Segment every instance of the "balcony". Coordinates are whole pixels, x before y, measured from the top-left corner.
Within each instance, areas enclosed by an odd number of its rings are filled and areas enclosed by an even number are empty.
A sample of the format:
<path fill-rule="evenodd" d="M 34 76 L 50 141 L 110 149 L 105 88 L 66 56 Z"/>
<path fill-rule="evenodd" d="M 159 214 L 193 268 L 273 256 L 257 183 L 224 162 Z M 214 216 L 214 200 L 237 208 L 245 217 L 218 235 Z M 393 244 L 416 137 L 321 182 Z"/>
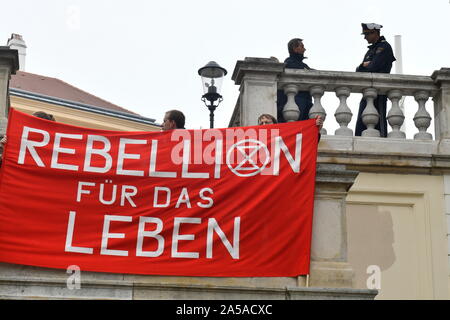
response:
<path fill-rule="evenodd" d="M 266 113 L 277 115 L 276 102 L 277 90 L 283 90 L 289 98 L 283 110 L 285 120 L 291 121 L 298 116 L 294 98 L 298 91 L 310 91 L 314 102 L 309 114 L 310 118 L 319 115 L 325 118 L 325 128 L 329 122 L 334 121 L 338 128 L 333 133 L 322 129 L 322 137 L 319 147 L 319 163 L 347 164 L 352 168 L 364 171 L 391 171 L 395 166 L 395 173 L 399 170 L 406 172 L 432 172 L 449 169 L 450 141 L 450 68 L 443 68 L 429 76 L 398 75 L 351 72 L 284 69 L 284 64 L 272 59 L 256 58 L 247 58 L 237 62 L 232 78 L 240 88 L 240 94 L 230 122 L 229 126 L 240 126 L 255 125 L 259 114 Z M 356 117 L 347 104 L 348 97 L 358 94 L 367 99 L 368 104 L 362 118 L 368 129 L 363 132 L 361 137 L 355 137 L 353 130 L 349 126 L 352 117 Z M 389 97 L 387 118 L 389 130 L 388 138 L 380 138 L 379 131 L 374 128 L 378 120 L 379 116 L 372 102 L 378 95 L 385 95 Z M 411 139 L 407 139 L 402 127 L 411 123 L 405 123 L 405 115 L 398 104 L 403 97 L 413 97 L 416 102 L 415 113 L 412 124 L 416 131 Z M 326 92 L 337 96 L 335 103 L 324 106 L 321 100 Z M 433 110 L 431 115 L 426 108 L 427 104 L 432 104 Z M 433 136 L 428 130 L 433 122 L 435 132 Z"/>

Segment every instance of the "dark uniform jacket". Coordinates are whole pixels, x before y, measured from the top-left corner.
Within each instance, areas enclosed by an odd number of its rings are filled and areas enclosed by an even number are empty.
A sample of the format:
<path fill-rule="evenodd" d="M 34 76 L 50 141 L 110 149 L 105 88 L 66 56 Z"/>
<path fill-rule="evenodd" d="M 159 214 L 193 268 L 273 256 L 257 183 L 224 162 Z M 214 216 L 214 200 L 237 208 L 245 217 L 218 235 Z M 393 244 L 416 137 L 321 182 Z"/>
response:
<path fill-rule="evenodd" d="M 356 72 L 363 72 L 386 73 L 390 73 L 392 67 L 392 63 L 396 60 L 393 54 L 393 51 L 389 43 L 385 39 L 382 35 L 377 42 L 373 44 L 368 47 L 369 49 L 364 57 L 363 63 L 369 61 L 371 61 L 367 67 L 362 66 L 362 63 L 356 70 Z"/>
<path fill-rule="evenodd" d="M 377 42 L 369 46 L 369 49 L 365 55 L 362 63 L 370 61 L 370 63 L 365 67 L 361 64 L 357 67 L 356 72 L 390 73 L 392 67 L 392 63 L 396 60 L 393 54 L 393 51 L 390 45 L 382 35 Z M 387 121 L 386 117 L 387 99 L 386 95 L 380 95 L 374 100 L 374 104 L 380 116 L 379 121 L 375 128 L 380 131 L 380 137 L 387 137 Z M 368 102 L 363 98 L 360 103 L 355 131 L 355 136 L 361 136 L 362 132 L 367 128 L 362 121 L 362 114 Z"/>

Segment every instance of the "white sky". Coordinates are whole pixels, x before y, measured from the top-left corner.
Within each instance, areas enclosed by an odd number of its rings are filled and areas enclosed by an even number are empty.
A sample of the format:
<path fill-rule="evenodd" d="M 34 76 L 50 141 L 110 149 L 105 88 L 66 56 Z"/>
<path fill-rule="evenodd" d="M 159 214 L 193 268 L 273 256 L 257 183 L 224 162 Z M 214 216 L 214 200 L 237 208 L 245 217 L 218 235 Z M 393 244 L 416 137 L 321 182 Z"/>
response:
<path fill-rule="evenodd" d="M 450 66 L 450 0 L 400 0 L 356 1 L 317 0 L 311 1 L 289 0 L 175 0 L 155 1 L 133 0 L 124 1 L 104 0 L 0 0 L 2 15 L 0 22 L 0 44 L 4 46 L 12 33 L 22 34 L 27 45 L 26 71 L 60 79 L 118 105 L 161 122 L 166 110 L 175 108 L 184 112 L 187 117 L 186 128 L 193 129 L 210 127 L 208 111 L 200 99 L 203 92 L 197 70 L 212 59 L 229 71 L 224 80 L 222 93 L 224 100 L 216 111 L 215 127 L 227 127 L 238 96 L 238 88 L 231 79 L 236 62 L 247 57 L 276 57 L 282 62 L 287 56 L 286 44 L 293 37 L 303 38 L 308 58 L 305 62 L 317 70 L 354 71 L 367 49 L 367 44 L 361 35 L 360 22 L 375 22 L 383 25 L 382 33 L 394 48 L 394 35 L 402 34 L 403 68 L 405 74 L 431 75 L 434 70 Z M 329 115 L 324 126 L 332 133 L 336 125 L 333 115 L 338 105 L 337 97 L 326 97 L 322 102 Z M 350 126 L 353 130 L 359 98 L 355 96 L 348 101 L 354 115 Z M 417 103 L 411 102 L 407 107 L 407 119 L 417 111 Z"/>

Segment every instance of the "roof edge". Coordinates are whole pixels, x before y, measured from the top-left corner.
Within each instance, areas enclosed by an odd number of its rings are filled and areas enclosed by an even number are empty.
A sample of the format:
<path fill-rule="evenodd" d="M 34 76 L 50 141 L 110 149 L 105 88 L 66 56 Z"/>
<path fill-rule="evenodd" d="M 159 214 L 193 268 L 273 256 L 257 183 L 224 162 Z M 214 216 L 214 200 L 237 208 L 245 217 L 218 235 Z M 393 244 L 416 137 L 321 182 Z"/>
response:
<path fill-rule="evenodd" d="M 16 74 L 19 80 L 20 75 L 23 74 L 26 76 L 28 75 L 41 78 L 42 80 L 48 79 L 54 81 L 55 81 L 78 92 L 100 101 L 103 103 L 110 105 L 126 113 L 129 113 L 138 115 L 138 114 L 121 106 L 118 105 L 93 94 L 88 92 L 88 91 L 81 89 L 65 81 L 53 76 L 47 76 L 22 70 L 18 70 Z M 44 95 L 45 94 L 35 92 L 38 94 Z M 67 99 L 60 98 L 58 99 L 62 99 L 65 100 Z M 36 93 L 33 91 L 28 91 L 31 92 Z M 68 101 L 74 101 L 72 100 L 66 100 Z M 83 102 L 78 102 L 81 103 Z"/>
<path fill-rule="evenodd" d="M 142 116 L 119 111 L 105 109 L 100 107 L 95 106 L 72 101 L 50 96 L 43 95 L 28 91 L 10 87 L 9 89 L 10 95 L 31 99 L 39 101 L 44 102 L 55 104 L 70 108 L 114 117 L 137 122 L 142 123 L 149 124 L 157 126 L 162 126 L 154 122 L 157 120 L 151 118 L 147 118 Z"/>

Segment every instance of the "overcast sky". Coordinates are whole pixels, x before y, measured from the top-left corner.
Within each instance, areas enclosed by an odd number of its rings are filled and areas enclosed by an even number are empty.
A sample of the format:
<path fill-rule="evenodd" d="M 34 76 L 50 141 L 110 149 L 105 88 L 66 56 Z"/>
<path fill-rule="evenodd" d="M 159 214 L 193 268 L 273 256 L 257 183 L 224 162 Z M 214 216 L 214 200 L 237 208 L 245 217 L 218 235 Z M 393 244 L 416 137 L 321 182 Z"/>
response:
<path fill-rule="evenodd" d="M 161 122 L 166 110 L 176 108 L 187 114 L 187 129 L 209 128 L 208 110 L 200 99 L 203 92 L 197 70 L 212 59 L 229 71 L 223 83 L 223 101 L 216 112 L 216 127 L 227 127 L 239 92 L 231 77 L 237 60 L 242 60 L 246 57 L 267 57 L 274 56 L 283 61 L 287 55 L 286 43 L 292 38 L 299 37 L 304 39 L 308 64 L 315 69 L 328 70 L 354 71 L 367 49 L 367 44 L 361 35 L 360 22 L 375 22 L 383 25 L 382 33 L 394 48 L 394 35 L 402 35 L 403 69 L 405 74 L 431 75 L 434 70 L 450 66 L 450 0 L 380 0 L 376 1 L 344 0 L 317 0 L 311 1 L 289 0 L 173 0 L 157 1 L 131 0 L 125 1 L 103 0 L 0 0 L 2 15 L 0 23 L 0 40 L 4 46 L 12 33 L 22 34 L 27 46 L 26 71 L 60 79 L 122 107 Z M 325 128 L 334 126 L 333 116 L 339 100 L 326 98 L 323 103 L 329 115 Z M 358 98 L 355 103 L 351 100 L 354 116 L 350 126 L 354 128 Z M 407 105 L 414 114 L 418 105 Z"/>

